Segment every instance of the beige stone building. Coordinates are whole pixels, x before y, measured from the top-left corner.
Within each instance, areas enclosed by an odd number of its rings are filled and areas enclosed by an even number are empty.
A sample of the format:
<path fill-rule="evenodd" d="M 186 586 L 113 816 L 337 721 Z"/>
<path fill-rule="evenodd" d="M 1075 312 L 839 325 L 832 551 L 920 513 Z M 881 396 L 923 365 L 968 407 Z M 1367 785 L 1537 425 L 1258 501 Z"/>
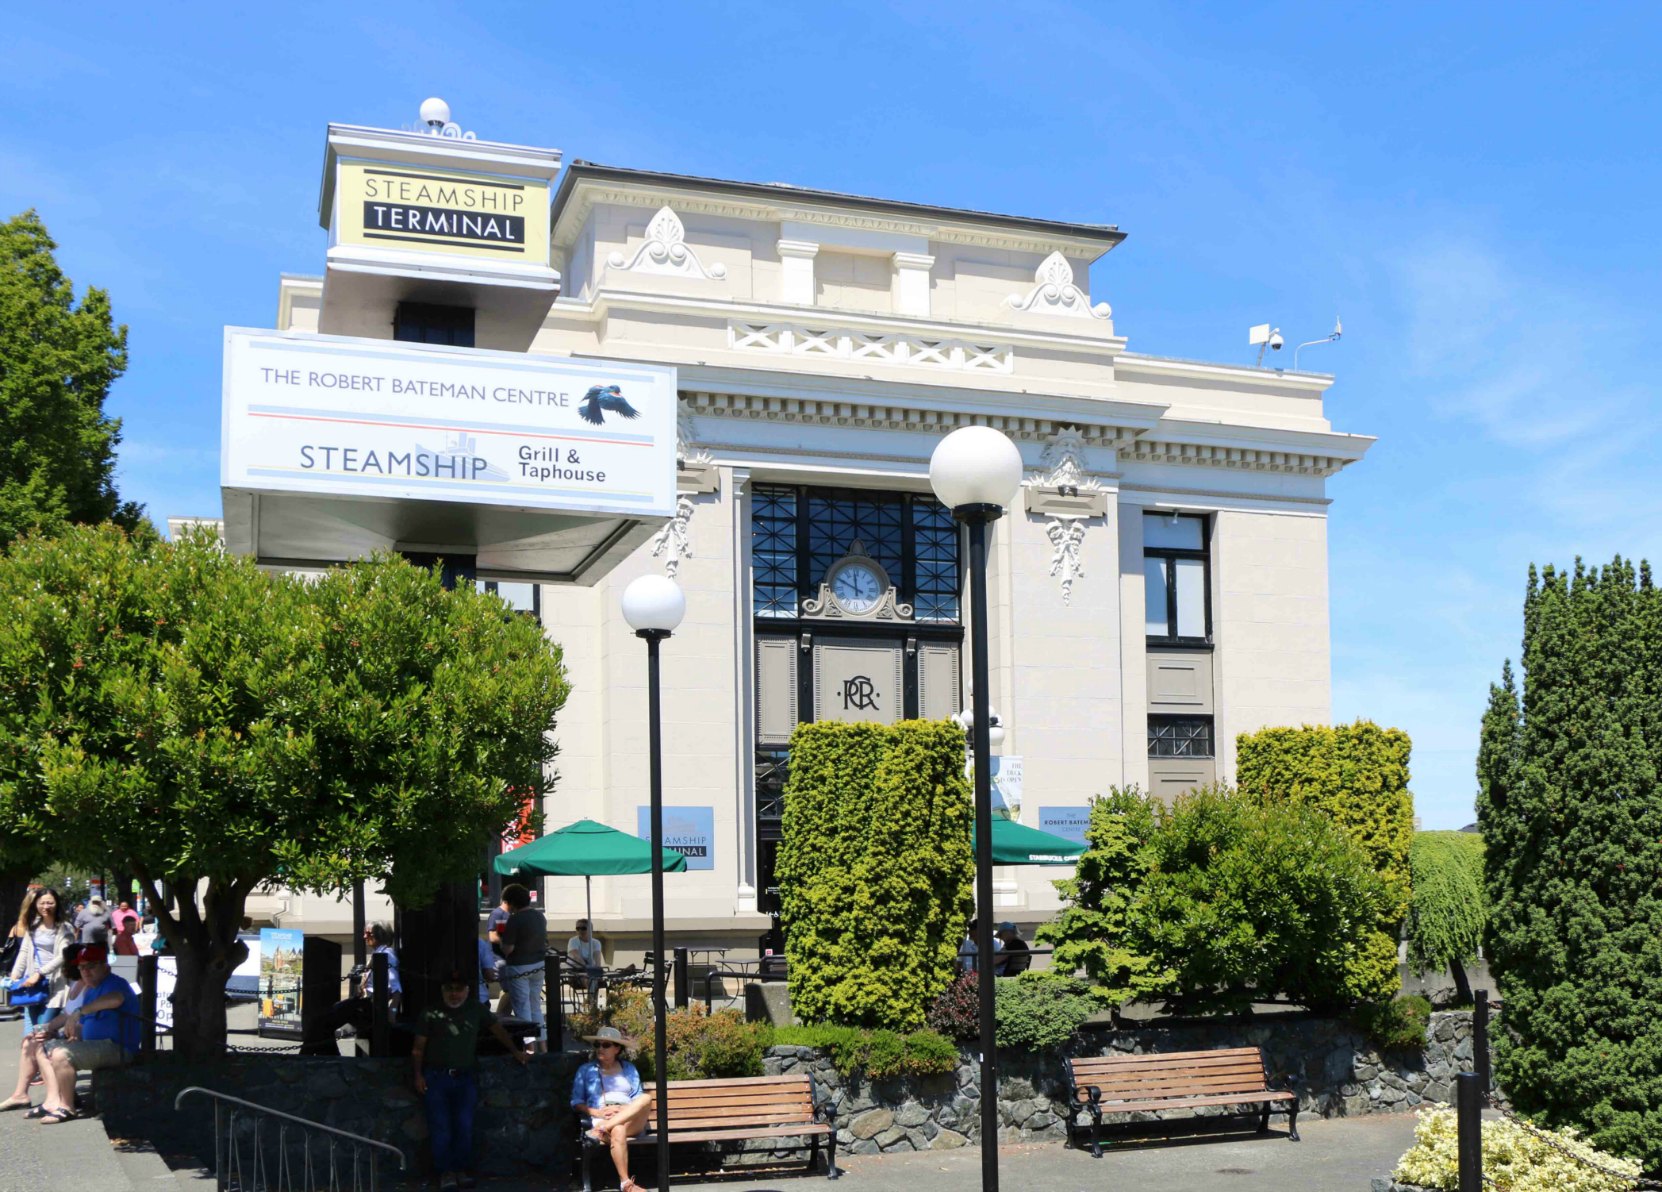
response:
<path fill-rule="evenodd" d="M 539 559 L 460 532 L 448 543 L 389 517 L 355 516 L 338 553 L 261 546 L 283 513 L 227 485 L 227 540 L 284 566 L 309 566 L 379 545 L 477 558 L 477 574 L 535 613 L 564 651 L 574 691 L 557 727 L 559 781 L 544 810 L 552 827 L 586 816 L 634 832 L 647 799 L 645 652 L 618 612 L 622 588 L 646 571 L 669 573 L 687 592 L 687 620 L 663 648 L 665 783 L 671 826 L 695 867 L 669 880 L 669 928 L 679 942 L 752 948 L 767 927 L 788 733 L 799 720 L 946 717 L 967 703 L 961 535 L 928 490 L 927 459 L 948 430 L 989 423 L 1018 443 L 1028 472 L 1018 505 L 991 532 L 991 701 L 1002 717 L 1000 782 L 1009 810 L 1027 824 L 1068 832 L 1095 793 L 1129 783 L 1168 793 L 1232 774 L 1235 734 L 1268 725 L 1325 722 L 1331 715 L 1326 480 L 1365 453 L 1371 438 L 1334 431 L 1323 407 L 1330 376 L 1131 352 L 1111 309 L 1113 262 L 1096 268 L 1107 293 L 1088 293 L 1090 268 L 1125 238 L 1116 228 L 594 164 L 486 141 L 332 126 L 321 217 L 332 234 L 325 276 L 280 279 L 278 332 L 442 343 L 553 364 L 593 361 L 672 367 L 677 395 L 673 514 L 604 524 L 592 567 Z M 546 213 L 546 236 L 526 232 L 523 264 L 412 241 L 377 247 L 345 234 L 344 168 L 363 159 L 408 171 L 521 177 L 534 185 L 528 227 Z M 596 927 L 627 952 L 648 929 L 651 902 L 644 878 L 595 879 Z M 998 901 L 1012 919 L 1035 923 L 1055 910 L 1054 869 L 999 870 Z M 550 878 L 545 897 L 556 925 L 583 912 L 582 881 Z M 277 911 L 288 925 L 333 931 L 340 911 L 294 898 Z"/>

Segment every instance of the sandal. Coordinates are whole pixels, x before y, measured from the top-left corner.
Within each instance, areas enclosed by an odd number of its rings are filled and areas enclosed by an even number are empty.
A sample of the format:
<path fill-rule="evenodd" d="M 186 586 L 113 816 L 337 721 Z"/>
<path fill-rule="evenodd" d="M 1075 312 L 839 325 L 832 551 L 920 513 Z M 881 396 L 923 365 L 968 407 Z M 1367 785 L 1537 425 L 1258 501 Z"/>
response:
<path fill-rule="evenodd" d="M 48 1110 L 41 1121 L 42 1125 L 60 1124 L 78 1119 L 80 1115 L 76 1111 L 65 1108 Z"/>
<path fill-rule="evenodd" d="M 26 1095 L 22 1097 L 9 1097 L 5 1100 L 0 1102 L 0 1112 L 32 1107 L 34 1102 Z"/>
<path fill-rule="evenodd" d="M 44 1103 L 32 1109 L 24 1115 L 27 1120 L 38 1120 L 46 1117 L 49 1111 L 48 1107 Z"/>

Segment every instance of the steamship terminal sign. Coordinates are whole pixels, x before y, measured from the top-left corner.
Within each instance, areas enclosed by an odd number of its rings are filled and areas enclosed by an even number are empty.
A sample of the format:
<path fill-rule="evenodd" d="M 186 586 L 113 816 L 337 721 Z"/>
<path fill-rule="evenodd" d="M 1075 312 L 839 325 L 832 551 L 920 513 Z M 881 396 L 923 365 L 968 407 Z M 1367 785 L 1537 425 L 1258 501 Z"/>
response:
<path fill-rule="evenodd" d="M 503 506 L 520 509 L 624 514 L 640 518 L 672 516 L 675 507 L 676 373 L 672 368 L 227 327 L 225 340 L 222 485 L 228 489 Z"/>
<path fill-rule="evenodd" d="M 480 256 L 542 266 L 548 265 L 548 189 L 546 180 L 343 158 L 337 168 L 331 243 Z"/>

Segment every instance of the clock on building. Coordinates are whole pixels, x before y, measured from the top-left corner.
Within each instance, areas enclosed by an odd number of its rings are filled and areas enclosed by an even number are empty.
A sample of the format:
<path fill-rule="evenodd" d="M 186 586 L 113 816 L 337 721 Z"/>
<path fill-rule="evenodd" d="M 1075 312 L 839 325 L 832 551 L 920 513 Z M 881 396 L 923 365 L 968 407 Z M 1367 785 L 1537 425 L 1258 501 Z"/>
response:
<path fill-rule="evenodd" d="M 818 597 L 804 602 L 803 614 L 810 617 L 847 618 L 877 620 L 910 620 L 913 606 L 898 602 L 896 589 L 886 570 L 867 554 L 863 543 L 857 540 L 850 549 L 850 553 L 828 566 L 821 583 Z"/>

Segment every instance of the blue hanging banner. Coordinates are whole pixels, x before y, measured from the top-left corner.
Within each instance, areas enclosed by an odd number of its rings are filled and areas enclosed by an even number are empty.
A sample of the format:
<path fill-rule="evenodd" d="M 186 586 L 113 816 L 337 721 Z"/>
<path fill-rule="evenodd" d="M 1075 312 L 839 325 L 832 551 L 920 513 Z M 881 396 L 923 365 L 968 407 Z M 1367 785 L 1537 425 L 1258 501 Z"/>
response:
<path fill-rule="evenodd" d="M 714 809 L 710 807 L 667 807 L 663 809 L 664 845 L 686 856 L 688 870 L 714 870 Z M 650 841 L 650 807 L 640 805 L 637 809 L 637 836 Z"/>
<path fill-rule="evenodd" d="M 1079 844 L 1086 844 L 1085 833 L 1089 823 L 1090 811 L 1089 806 L 1054 806 L 1039 808 L 1039 829 Z"/>

